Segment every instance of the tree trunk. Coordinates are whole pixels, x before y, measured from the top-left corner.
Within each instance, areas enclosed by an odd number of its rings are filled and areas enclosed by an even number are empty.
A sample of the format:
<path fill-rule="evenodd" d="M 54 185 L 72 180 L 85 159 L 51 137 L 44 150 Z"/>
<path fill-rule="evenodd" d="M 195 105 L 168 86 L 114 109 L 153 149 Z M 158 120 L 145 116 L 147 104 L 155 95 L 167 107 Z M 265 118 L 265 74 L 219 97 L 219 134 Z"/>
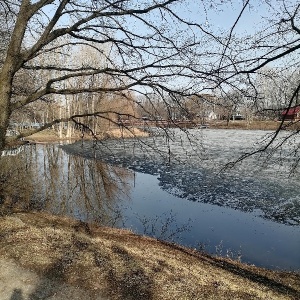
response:
<path fill-rule="evenodd" d="M 11 86 L 11 81 L 6 78 L 5 73 L 3 70 L 0 75 L 0 151 L 4 149 L 5 145 L 5 139 L 7 130 L 9 123 L 10 114 L 11 114 L 10 110 L 10 106 Z"/>
<path fill-rule="evenodd" d="M 12 85 L 13 80 L 15 73 L 19 70 L 23 63 L 23 60 L 20 53 L 23 39 L 26 28 L 27 22 L 30 18 L 29 8 L 31 7 L 29 0 L 22 0 L 22 1 L 18 15 L 11 37 L 8 47 L 5 60 L 3 65 L 0 71 L 0 152 L 5 146 L 5 138 L 7 130 L 9 124 L 9 120 L 11 113 L 11 107 Z"/>

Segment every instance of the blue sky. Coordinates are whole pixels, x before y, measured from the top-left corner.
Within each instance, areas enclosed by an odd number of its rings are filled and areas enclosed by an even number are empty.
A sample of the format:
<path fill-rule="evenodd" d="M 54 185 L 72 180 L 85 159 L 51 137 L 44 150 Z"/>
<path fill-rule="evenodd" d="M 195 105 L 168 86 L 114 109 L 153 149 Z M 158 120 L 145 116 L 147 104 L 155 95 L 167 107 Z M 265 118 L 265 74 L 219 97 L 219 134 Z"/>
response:
<path fill-rule="evenodd" d="M 209 64 L 215 64 L 216 69 L 218 66 L 218 60 L 223 51 L 228 36 L 231 28 L 237 19 L 243 7 L 244 1 L 238 0 L 183 0 L 169 6 L 184 19 L 200 24 L 205 29 L 222 38 L 223 44 L 219 43 L 214 43 L 214 40 L 209 36 L 201 38 L 202 33 L 198 29 L 194 28 L 195 35 L 198 35 L 200 41 L 199 46 L 195 51 L 198 57 L 194 56 L 192 61 L 182 62 L 187 65 L 191 62 L 197 64 L 197 66 L 205 71 L 206 66 L 210 68 Z M 247 6 L 235 28 L 234 33 L 243 37 L 247 34 L 252 34 L 265 26 L 267 21 L 264 17 L 270 18 L 270 12 L 282 12 L 282 0 L 268 0 L 272 7 L 268 4 L 267 0 L 250 0 L 250 6 Z M 172 22 L 172 18 L 165 13 L 165 23 L 166 35 L 170 37 L 177 43 L 183 43 L 188 34 L 193 33 L 187 31 L 183 24 Z M 127 28 L 134 33 L 138 33 L 142 35 L 146 34 L 147 30 L 145 24 L 132 17 L 125 20 L 127 21 L 121 24 L 129 27 Z M 159 12 L 157 11 L 148 16 L 142 15 L 155 25 L 159 24 L 163 19 Z M 135 43 L 147 43 L 149 41 L 155 52 L 159 53 L 160 49 L 156 50 L 156 41 L 153 39 L 138 41 L 138 38 L 133 38 Z M 115 30 L 113 34 L 120 40 L 127 37 L 119 31 Z M 244 58 L 249 59 L 250 55 L 257 55 L 256 50 L 252 50 L 245 54 Z M 139 60 L 135 61 L 132 54 L 131 59 L 133 66 L 139 64 Z M 145 54 L 144 61 L 155 59 L 149 55 Z M 233 51 L 241 45 L 238 43 L 232 46 Z M 285 0 L 285 3 L 298 3 L 294 0 Z M 279 21 L 282 14 L 280 14 L 275 18 Z M 217 54 L 208 55 L 209 50 Z M 181 30 L 178 35 L 177 29 Z M 227 62 L 221 61 L 225 65 Z M 50 6 L 46 8 L 50 10 Z"/>
<path fill-rule="evenodd" d="M 201 25 L 208 26 L 213 29 L 228 30 L 232 27 L 239 15 L 243 7 L 243 1 L 234 0 L 230 2 L 226 1 L 221 5 L 216 5 L 205 4 L 201 1 L 196 1 L 188 0 L 183 2 L 187 5 L 181 5 L 180 12 L 178 6 L 178 11 L 186 18 L 192 20 L 201 24 Z M 250 1 L 250 3 L 244 11 L 234 31 L 242 34 L 246 32 L 250 33 L 254 31 L 257 26 L 263 21 L 262 17 L 268 13 L 268 7 L 265 1 L 258 1 Z"/>

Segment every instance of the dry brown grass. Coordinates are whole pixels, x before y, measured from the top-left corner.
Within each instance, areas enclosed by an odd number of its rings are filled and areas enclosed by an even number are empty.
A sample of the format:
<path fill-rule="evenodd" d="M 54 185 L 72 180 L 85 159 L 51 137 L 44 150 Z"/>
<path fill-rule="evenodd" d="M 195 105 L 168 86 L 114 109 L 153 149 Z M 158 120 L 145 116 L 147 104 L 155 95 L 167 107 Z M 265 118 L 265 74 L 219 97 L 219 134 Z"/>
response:
<path fill-rule="evenodd" d="M 227 125 L 227 121 L 211 121 L 209 124 L 210 128 L 221 129 L 230 129 L 253 130 L 276 130 L 281 122 L 275 121 L 253 121 L 249 122 L 245 121 L 230 121 Z M 109 138 L 120 138 L 141 137 L 145 137 L 149 134 L 137 128 L 130 127 L 128 128 L 112 128 L 106 132 L 102 134 L 97 136 L 98 139 Z M 58 133 L 53 130 L 46 130 L 41 132 L 36 133 L 26 138 L 24 140 L 39 142 L 51 142 L 61 140 L 77 140 L 83 138 L 79 132 L 71 138 L 63 136 L 61 139 L 58 134 Z M 83 139 L 91 139 L 94 137 L 85 133 Z M 295 129 L 295 125 L 287 127 L 292 130 Z"/>
<path fill-rule="evenodd" d="M 82 137 L 83 136 L 79 133 L 76 134 L 71 138 L 64 135 L 61 137 L 59 137 L 58 133 L 53 130 L 45 130 L 26 137 L 25 140 L 29 141 L 33 141 L 41 143 L 44 142 L 52 142 L 62 140 L 79 140 L 83 138 L 84 139 L 91 139 L 95 138 L 92 135 L 86 134 Z M 98 139 L 109 138 L 123 138 L 140 137 L 144 137 L 149 135 L 145 132 L 144 132 L 137 128 L 111 128 L 113 129 L 109 130 L 103 134 L 98 135 L 97 137 Z"/>
<path fill-rule="evenodd" d="M 231 260 L 212 257 L 186 248 L 162 242 L 147 237 L 135 235 L 131 231 L 108 228 L 104 228 L 90 225 L 64 217 L 60 217 L 39 213 L 16 213 L 0 218 L 0 259 L 12 260 L 22 267 L 38 273 L 40 280 L 35 289 L 40 290 L 56 281 L 88 291 L 96 299 L 97 295 L 101 295 L 107 299 L 235 299 L 299 299 L 300 291 L 300 274 L 281 272 L 276 272 L 245 265 Z"/>
<path fill-rule="evenodd" d="M 249 122 L 244 120 L 242 121 L 230 121 L 227 125 L 227 121 L 214 121 L 210 123 L 210 128 L 225 129 L 232 129 L 251 130 L 275 130 L 279 127 L 280 123 L 281 122 L 275 121 L 253 121 Z"/>

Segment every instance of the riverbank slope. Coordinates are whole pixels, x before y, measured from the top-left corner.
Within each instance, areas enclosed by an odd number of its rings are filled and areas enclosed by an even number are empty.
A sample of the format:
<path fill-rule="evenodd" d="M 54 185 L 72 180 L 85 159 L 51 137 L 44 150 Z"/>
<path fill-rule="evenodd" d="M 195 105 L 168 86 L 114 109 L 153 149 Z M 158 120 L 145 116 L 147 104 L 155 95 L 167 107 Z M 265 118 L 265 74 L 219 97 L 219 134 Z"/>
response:
<path fill-rule="evenodd" d="M 299 299 L 300 291 L 300 275 L 295 273 L 270 271 L 247 265 L 227 259 L 213 257 L 196 251 L 143 236 L 136 235 L 130 231 L 96 226 L 64 217 L 60 217 L 42 213 L 24 213 L 20 212 L 4 215 L 0 219 L 0 260 L 1 264 L 0 279 L 0 299 L 110 299 L 114 300 L 139 299 L 282 299 Z"/>

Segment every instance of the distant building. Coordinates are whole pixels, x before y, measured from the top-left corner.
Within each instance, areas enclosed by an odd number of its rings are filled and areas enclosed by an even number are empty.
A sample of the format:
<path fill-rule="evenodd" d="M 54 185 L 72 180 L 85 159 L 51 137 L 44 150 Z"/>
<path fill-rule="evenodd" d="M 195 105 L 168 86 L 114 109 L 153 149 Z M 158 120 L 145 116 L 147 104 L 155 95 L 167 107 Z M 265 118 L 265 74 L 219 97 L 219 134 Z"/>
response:
<path fill-rule="evenodd" d="M 19 129 L 17 130 L 30 129 L 37 129 L 41 128 L 44 124 L 43 123 L 33 122 L 21 122 L 19 123 L 13 123 L 9 125 L 10 129 L 14 130 Z"/>
<path fill-rule="evenodd" d="M 15 136 L 21 133 L 17 130 L 13 129 L 11 129 L 9 128 L 6 132 L 6 136 L 11 137 L 11 136 Z"/>
<path fill-rule="evenodd" d="M 218 117 L 216 113 L 212 111 L 208 114 L 208 117 L 207 115 L 208 120 L 216 120 Z"/>
<path fill-rule="evenodd" d="M 230 118 L 230 120 L 245 120 L 245 117 L 239 114 L 234 114 L 236 115 L 232 115 Z"/>
<path fill-rule="evenodd" d="M 291 108 L 290 108 L 283 111 L 281 115 L 281 118 L 285 120 L 299 120 L 300 118 L 300 106 L 296 106 Z"/>

